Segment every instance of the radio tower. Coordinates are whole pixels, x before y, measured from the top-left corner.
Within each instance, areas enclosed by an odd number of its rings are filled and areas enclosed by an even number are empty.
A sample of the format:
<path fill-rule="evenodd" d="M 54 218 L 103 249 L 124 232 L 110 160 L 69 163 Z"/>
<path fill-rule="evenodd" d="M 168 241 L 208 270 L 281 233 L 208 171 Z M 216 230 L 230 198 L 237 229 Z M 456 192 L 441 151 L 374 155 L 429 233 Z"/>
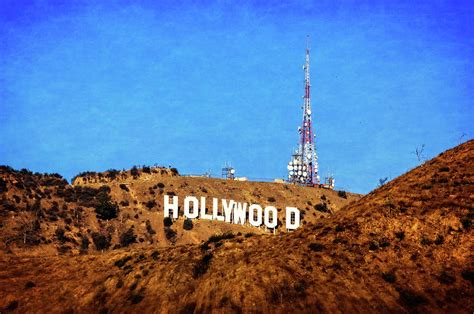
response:
<path fill-rule="evenodd" d="M 298 150 L 293 155 L 287 167 L 289 172 L 288 179 L 289 182 L 303 185 L 313 186 L 319 184 L 320 182 L 318 171 L 317 155 L 314 142 L 315 135 L 313 133 L 311 114 L 310 87 L 310 63 L 309 35 L 308 38 L 306 52 L 306 60 L 303 68 L 305 73 L 305 93 L 303 97 L 304 101 L 303 108 L 303 117 L 302 126 L 298 128 L 300 135 L 300 140 Z"/>

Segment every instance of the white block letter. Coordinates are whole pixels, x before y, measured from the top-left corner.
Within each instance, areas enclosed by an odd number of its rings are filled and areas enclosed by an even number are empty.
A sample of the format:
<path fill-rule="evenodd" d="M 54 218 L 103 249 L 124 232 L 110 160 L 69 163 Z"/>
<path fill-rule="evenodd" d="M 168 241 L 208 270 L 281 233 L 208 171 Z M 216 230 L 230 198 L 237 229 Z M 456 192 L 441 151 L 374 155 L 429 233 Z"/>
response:
<path fill-rule="evenodd" d="M 218 201 L 220 201 L 216 198 L 213 198 L 213 218 L 214 220 L 223 221 L 225 220 L 223 215 L 219 215 L 218 208 Z"/>
<path fill-rule="evenodd" d="M 199 213 L 199 202 L 197 198 L 193 196 L 187 196 L 184 201 L 184 213 L 185 217 L 192 219 L 197 218 Z M 191 201 L 193 203 L 192 208 L 192 214 L 190 211 L 190 205 Z"/>
<path fill-rule="evenodd" d="M 210 214 L 207 214 L 206 211 L 206 199 L 205 197 L 201 197 L 201 202 L 200 204 L 201 208 L 201 212 L 200 217 L 201 219 L 205 219 L 212 220 L 213 218 L 214 217 Z"/>
<path fill-rule="evenodd" d="M 262 215 L 263 215 L 261 206 L 257 204 L 253 204 L 249 206 L 249 221 L 251 225 L 257 227 L 261 225 L 262 223 Z"/>
<path fill-rule="evenodd" d="M 228 200 L 222 199 L 222 204 L 224 212 L 226 222 L 231 222 L 232 218 L 232 214 L 233 208 L 235 204 L 235 201 L 231 200 L 230 200 L 228 204 L 227 201 Z"/>
<path fill-rule="evenodd" d="M 271 229 L 276 227 L 277 225 L 277 210 L 275 207 L 271 206 L 267 206 L 264 211 L 264 223 L 266 227 Z M 271 221 L 270 223 L 270 216 L 272 216 Z"/>
<path fill-rule="evenodd" d="M 169 195 L 164 195 L 164 217 L 169 217 L 170 215 L 169 211 L 172 210 L 173 212 L 173 218 L 176 219 L 178 218 L 178 196 L 173 196 L 173 202 L 171 205 L 169 202 Z"/>
<path fill-rule="evenodd" d="M 290 230 L 294 230 L 298 228 L 300 225 L 300 210 L 294 207 L 286 207 L 286 228 Z"/>
<path fill-rule="evenodd" d="M 233 217 L 234 224 L 236 224 L 240 223 L 242 225 L 245 223 L 247 206 L 247 203 L 242 203 L 238 202 L 234 208 L 234 213 Z"/>

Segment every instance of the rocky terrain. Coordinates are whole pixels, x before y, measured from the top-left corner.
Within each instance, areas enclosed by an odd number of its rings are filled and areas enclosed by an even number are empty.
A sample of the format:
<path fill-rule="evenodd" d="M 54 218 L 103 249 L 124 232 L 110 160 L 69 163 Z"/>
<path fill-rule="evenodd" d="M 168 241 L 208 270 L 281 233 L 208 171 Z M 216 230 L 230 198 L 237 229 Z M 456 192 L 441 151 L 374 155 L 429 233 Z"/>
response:
<path fill-rule="evenodd" d="M 298 201 L 305 210 L 306 225 L 294 232 L 274 234 L 253 232 L 220 233 L 200 243 L 183 242 L 175 245 L 134 244 L 128 247 L 104 250 L 103 254 L 92 249 L 86 254 L 63 253 L 46 256 L 43 251 L 6 249 L 0 255 L 0 307 L 3 311 L 34 312 L 179 312 L 183 313 L 202 312 L 381 312 L 472 313 L 474 309 L 474 271 L 472 218 L 474 214 L 474 141 L 469 141 L 440 155 L 361 198 L 353 196 L 355 200 L 337 211 L 336 202 L 343 200 L 337 192 L 273 184 L 265 190 L 262 183 L 217 181 L 210 187 L 203 178 L 183 178 L 170 174 L 166 188 L 178 193 L 183 189 L 199 190 L 202 185 L 211 194 L 236 192 L 235 197 L 251 201 L 255 196 L 251 193 L 258 188 L 262 206 L 266 200 L 279 206 Z M 316 214 L 311 206 L 320 202 L 323 193 L 332 213 Z M 9 207 L 2 217 L 2 238 L 5 230 L 13 230 L 8 224 L 15 209 Z M 94 180 L 83 182 L 79 179 L 70 189 L 93 188 Z M 150 189 L 145 186 L 133 188 L 133 178 L 127 177 L 136 197 Z M 120 201 L 115 183 L 108 182 L 110 198 Z M 6 193 L 9 206 L 11 194 L 10 188 Z M 129 203 L 135 198 L 126 196 Z"/>

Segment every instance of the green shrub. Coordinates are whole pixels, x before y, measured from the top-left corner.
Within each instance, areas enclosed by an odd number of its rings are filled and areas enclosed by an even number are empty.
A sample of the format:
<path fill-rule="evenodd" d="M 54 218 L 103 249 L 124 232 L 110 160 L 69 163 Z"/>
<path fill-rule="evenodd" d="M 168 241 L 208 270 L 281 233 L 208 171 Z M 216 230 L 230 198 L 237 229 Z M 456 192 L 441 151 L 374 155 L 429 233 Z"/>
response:
<path fill-rule="evenodd" d="M 173 223 L 172 219 L 170 218 L 172 217 L 165 217 L 163 221 L 165 227 L 170 227 Z"/>
<path fill-rule="evenodd" d="M 115 261 L 114 265 L 120 268 L 124 266 L 127 262 L 131 260 L 133 258 L 130 256 L 126 256 L 122 258 L 116 261 Z"/>
<path fill-rule="evenodd" d="M 152 257 L 152 259 L 156 261 L 157 260 L 159 256 L 159 252 L 155 250 L 155 252 L 154 250 L 150 256 Z"/>
<path fill-rule="evenodd" d="M 119 238 L 120 244 L 122 247 L 126 247 L 130 245 L 131 244 L 136 243 L 136 235 L 135 235 L 133 227 L 130 227 L 128 230 L 121 234 Z"/>
<path fill-rule="evenodd" d="M 337 226 L 336 224 L 335 231 L 337 232 L 341 232 L 345 230 L 345 227 L 342 225 L 338 224 Z"/>
<path fill-rule="evenodd" d="M 197 278 L 205 274 L 207 271 L 210 265 L 213 255 L 212 253 L 207 253 L 196 263 L 193 270 L 193 274 L 194 278 Z"/>
<path fill-rule="evenodd" d="M 120 172 L 121 171 L 119 171 L 115 169 L 110 169 L 108 170 L 107 171 L 106 176 L 111 179 L 113 180 L 116 179 L 116 178 Z"/>
<path fill-rule="evenodd" d="M 137 167 L 135 166 L 133 166 L 130 171 L 131 174 L 134 179 L 135 179 L 140 175 Z"/>
<path fill-rule="evenodd" d="M 177 234 L 175 230 L 171 229 L 170 227 L 166 227 L 165 230 L 165 235 L 168 240 L 173 241 L 175 240 L 176 234 Z"/>
<path fill-rule="evenodd" d="M 396 275 L 392 272 L 385 272 L 387 273 L 382 273 L 382 277 L 386 282 L 393 283 L 396 281 Z"/>
<path fill-rule="evenodd" d="M 374 251 L 378 249 L 378 244 L 375 242 L 373 241 L 369 243 L 369 250 Z"/>
<path fill-rule="evenodd" d="M 156 234 L 156 231 L 152 228 L 150 220 L 147 220 L 146 223 L 146 228 L 147 232 L 151 235 Z"/>
<path fill-rule="evenodd" d="M 398 231 L 400 232 L 395 232 L 395 235 L 397 239 L 402 240 L 405 238 L 405 232 L 403 231 Z"/>
<path fill-rule="evenodd" d="M 234 238 L 236 236 L 231 232 L 226 232 L 222 234 L 216 234 L 211 236 L 206 242 L 209 243 L 213 243 L 221 241 L 221 240 L 230 239 Z"/>
<path fill-rule="evenodd" d="M 141 302 L 143 300 L 144 296 L 144 295 L 140 293 L 138 294 L 134 294 L 130 295 L 129 300 L 130 300 L 132 304 L 137 304 Z"/>
<path fill-rule="evenodd" d="M 62 227 L 58 227 L 55 231 L 55 235 L 59 242 L 60 241 L 62 243 L 66 242 L 68 239 L 65 235 L 65 231 Z"/>
<path fill-rule="evenodd" d="M 320 211 L 318 212 L 328 213 L 331 211 L 328 208 L 326 203 L 319 203 L 314 206 L 315 210 Z"/>
<path fill-rule="evenodd" d="M 119 185 L 121 189 L 127 192 L 129 192 L 129 190 L 127 186 L 125 185 L 127 184 L 121 184 Z"/>
<path fill-rule="evenodd" d="M 433 242 L 429 239 L 425 237 L 424 236 L 421 240 L 421 244 L 424 245 L 431 245 Z"/>
<path fill-rule="evenodd" d="M 338 195 L 339 197 L 347 199 L 347 195 L 346 191 L 340 190 L 342 191 L 338 191 Z"/>
<path fill-rule="evenodd" d="M 440 245 L 444 243 L 444 237 L 441 235 L 437 235 L 437 236 L 434 242 L 436 245 Z"/>
<path fill-rule="evenodd" d="M 82 235 L 81 240 L 81 245 L 80 247 L 81 251 L 87 251 L 90 243 L 89 239 L 86 235 Z"/>
<path fill-rule="evenodd" d="M 29 281 L 25 284 L 25 288 L 28 289 L 36 287 L 36 285 L 33 281 Z"/>
<path fill-rule="evenodd" d="M 145 205 L 147 208 L 151 210 L 153 208 L 158 204 L 154 201 L 156 200 L 149 200 Z"/>
<path fill-rule="evenodd" d="M 206 251 L 204 250 L 209 250 L 210 248 L 209 243 L 207 242 L 205 242 L 200 245 L 201 250 Z"/>
<path fill-rule="evenodd" d="M 98 232 L 93 232 L 92 235 L 92 239 L 97 250 L 104 250 L 109 248 L 110 246 L 110 236 L 105 236 L 105 235 Z"/>
<path fill-rule="evenodd" d="M 95 208 L 96 215 L 98 219 L 107 220 L 117 218 L 118 210 L 118 205 L 115 203 L 111 202 L 109 197 L 107 196 L 102 196 L 99 201 L 99 203 Z"/>
<path fill-rule="evenodd" d="M 323 244 L 319 243 L 310 243 L 309 245 L 309 249 L 312 251 L 316 252 L 320 252 L 324 250 L 324 248 L 325 248 Z"/>
<path fill-rule="evenodd" d="M 465 217 L 461 219 L 461 223 L 463 227 L 465 230 L 469 230 L 471 228 L 472 224 L 472 220 L 468 217 Z"/>
<path fill-rule="evenodd" d="M 193 228 L 193 223 L 191 219 L 188 218 L 184 220 L 183 225 L 183 229 L 186 230 L 192 230 Z"/>

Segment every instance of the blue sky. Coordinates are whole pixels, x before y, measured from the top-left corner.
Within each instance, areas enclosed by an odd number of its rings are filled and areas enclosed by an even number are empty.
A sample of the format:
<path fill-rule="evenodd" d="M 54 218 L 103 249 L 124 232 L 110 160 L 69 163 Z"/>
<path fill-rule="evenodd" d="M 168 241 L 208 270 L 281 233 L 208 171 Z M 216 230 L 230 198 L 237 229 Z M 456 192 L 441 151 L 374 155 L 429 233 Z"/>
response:
<path fill-rule="evenodd" d="M 333 173 L 339 188 L 365 193 L 376 187 L 379 178 L 397 176 L 419 164 L 413 150 L 425 143 L 425 157 L 429 158 L 474 136 L 474 80 L 474 1 L 290 1 L 286 2 L 240 1 L 39 1 L 0 0 L 0 163 L 41 172 L 58 172 L 69 178 L 81 171 L 130 168 L 133 164 L 175 165 L 182 173 L 197 174 L 210 170 L 217 176 L 225 162 L 231 162 L 239 175 L 254 178 L 286 177 L 286 165 L 298 140 L 297 128 L 302 118 L 303 70 L 306 36 L 311 35 L 311 67 L 313 115 L 321 174 Z"/>

